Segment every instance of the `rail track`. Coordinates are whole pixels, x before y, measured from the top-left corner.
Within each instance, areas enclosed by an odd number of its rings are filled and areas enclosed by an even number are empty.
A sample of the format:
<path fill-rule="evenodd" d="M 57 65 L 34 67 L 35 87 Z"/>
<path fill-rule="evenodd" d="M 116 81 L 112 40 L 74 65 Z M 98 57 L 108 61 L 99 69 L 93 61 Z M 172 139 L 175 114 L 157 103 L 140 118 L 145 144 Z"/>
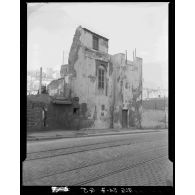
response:
<path fill-rule="evenodd" d="M 151 140 L 139 141 L 134 141 L 136 140 L 130 141 L 130 140 L 126 138 L 126 139 L 115 140 L 102 142 L 100 143 L 94 143 L 90 144 L 73 146 L 69 147 L 46 150 L 35 152 L 27 153 L 27 157 L 26 161 L 38 160 L 47 158 L 51 158 L 63 155 L 70 155 L 76 153 L 84 152 L 94 150 L 105 149 L 103 148 L 117 147 L 125 145 L 131 145 L 141 143 L 151 142 Z"/>
<path fill-rule="evenodd" d="M 34 178 L 25 182 L 32 182 L 32 181 L 46 178 L 54 176 L 59 174 L 63 174 L 69 172 L 78 170 L 83 169 L 94 166 L 105 163 L 109 163 L 110 162 L 119 160 L 119 159 L 127 157 L 130 154 L 128 153 L 124 153 L 126 154 L 119 155 L 116 157 L 105 160 L 101 160 L 94 163 L 89 162 L 86 164 L 82 166 L 78 166 L 70 169 L 64 170 L 63 171 L 61 170 L 51 174 L 49 174 L 39 177 Z M 75 185 L 81 185 L 97 180 L 111 175 L 129 169 L 147 162 L 150 162 L 152 160 L 157 159 L 159 158 L 154 158 L 152 159 L 147 161 L 139 162 L 141 163 L 136 163 L 136 165 L 131 165 L 133 166 L 123 168 L 118 170 L 115 170 L 106 174 L 104 174 L 101 176 L 95 177 L 95 178 L 78 183 L 74 184 Z M 159 150 L 165 150 L 166 147 L 167 149 L 167 145 L 162 145 L 157 148 Z M 157 147 L 152 147 L 147 150 L 148 151 L 153 151 Z M 144 152 L 139 153 L 139 155 L 141 154 L 145 154 L 145 150 Z M 168 155 L 164 155 L 162 156 L 166 156 Z"/>
<path fill-rule="evenodd" d="M 124 171 L 137 167 L 146 163 L 149 163 L 156 160 L 166 157 L 168 155 L 163 155 L 147 160 L 145 160 L 141 162 L 135 163 L 132 165 L 116 170 L 112 171 L 108 173 L 103 174 L 99 176 L 95 177 L 91 179 L 90 179 L 80 182 L 74 184 L 71 186 L 82 186 L 98 180 L 105 178 L 112 175 L 117 174 Z"/>

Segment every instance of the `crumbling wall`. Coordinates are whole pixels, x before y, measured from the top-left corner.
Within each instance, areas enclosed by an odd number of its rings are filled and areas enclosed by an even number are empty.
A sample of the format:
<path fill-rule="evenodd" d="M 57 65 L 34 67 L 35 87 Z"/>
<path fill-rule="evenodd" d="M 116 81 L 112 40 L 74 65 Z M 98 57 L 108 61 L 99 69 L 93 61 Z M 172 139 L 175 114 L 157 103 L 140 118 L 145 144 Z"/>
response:
<path fill-rule="evenodd" d="M 73 65 L 76 75 L 71 81 L 72 96 L 78 96 L 81 104 L 86 104 L 87 114 L 87 119 L 91 121 L 87 123 L 90 128 L 110 128 L 109 96 L 108 98 L 109 90 L 109 78 L 106 79 L 107 85 L 106 91 L 107 95 L 98 93 L 97 86 L 98 80 L 96 72 L 96 60 L 104 61 L 108 63 L 110 57 L 107 53 L 99 51 L 92 50 L 92 36 L 90 33 L 86 32 L 81 28 L 79 27 L 76 31 L 71 48 L 69 58 L 69 62 L 72 67 Z M 105 107 L 104 111 L 100 110 L 103 104 Z M 109 73 L 107 68 L 107 78 Z M 101 42 L 105 46 L 105 42 Z"/>
<path fill-rule="evenodd" d="M 89 118 L 88 117 L 87 107 L 82 104 L 80 105 L 80 109 L 82 113 L 76 112 L 78 113 L 74 113 L 75 104 L 55 104 L 52 102 L 52 98 L 51 98 L 47 95 L 37 95 L 35 96 L 27 97 L 27 131 L 43 131 L 52 129 L 53 130 L 57 129 L 68 130 L 77 130 L 82 128 L 86 128 L 90 126 L 91 126 L 94 121 L 93 117 Z M 43 126 L 43 121 L 42 114 L 43 108 L 47 108 L 47 112 L 46 127 Z"/>
<path fill-rule="evenodd" d="M 140 128 L 141 126 L 141 113 L 142 115 L 141 108 L 142 104 L 141 100 L 142 88 L 142 76 L 141 74 L 142 62 L 140 57 L 137 61 L 132 62 L 128 61 L 126 62 L 125 56 L 126 55 L 118 53 L 120 54 L 113 55 L 111 58 L 112 64 L 114 64 L 114 72 L 115 72 L 113 80 L 116 80 L 113 84 L 115 93 L 114 98 L 115 96 L 114 101 L 112 104 L 114 104 L 114 109 L 112 109 L 113 115 L 114 124 L 113 126 L 117 128 L 121 128 L 122 126 L 122 110 L 128 110 L 127 127 L 133 127 Z"/>
<path fill-rule="evenodd" d="M 128 70 L 126 72 L 128 82 L 127 83 L 131 93 L 129 105 L 127 105 L 129 109 L 129 126 L 132 127 L 141 128 L 142 112 L 142 59 L 136 57 L 133 62 L 128 66 Z"/>
<path fill-rule="evenodd" d="M 48 94 L 51 96 L 59 95 L 63 95 L 64 93 L 64 79 L 62 78 L 60 79 L 59 79 L 51 81 L 51 83 L 47 86 Z"/>
<path fill-rule="evenodd" d="M 125 54 L 121 53 L 112 56 L 108 54 L 108 42 L 104 39 L 99 38 L 99 47 L 100 51 L 93 50 L 93 34 L 92 34 L 80 27 L 78 27 L 75 33 L 69 55 L 69 65 L 71 70 L 70 83 L 71 92 L 72 96 L 79 97 L 81 107 L 86 104 L 85 110 L 85 114 L 82 114 L 84 120 L 80 120 L 80 124 L 85 124 L 79 126 L 87 126 L 91 128 L 108 128 L 113 127 L 118 128 L 122 128 L 122 110 L 124 109 L 128 110 L 128 127 L 134 126 L 136 127 L 140 127 L 141 115 L 141 103 L 140 99 L 142 91 L 142 58 L 137 58 L 132 62 L 126 60 Z M 105 93 L 100 93 L 98 89 L 97 60 L 107 63 L 106 70 Z M 85 120 L 89 120 L 86 122 L 81 122 Z"/>
<path fill-rule="evenodd" d="M 112 119 L 111 123 L 114 128 L 121 128 L 122 126 L 122 97 L 123 99 L 121 83 L 122 79 L 122 70 L 121 66 L 122 58 L 120 54 L 119 55 L 115 55 L 111 56 L 111 64 L 112 64 L 110 72 L 110 76 L 112 80 L 112 87 L 111 110 L 110 108 Z"/>
<path fill-rule="evenodd" d="M 99 50 L 103 52 L 108 53 L 108 41 L 104 39 L 100 38 L 99 39 Z"/>
<path fill-rule="evenodd" d="M 47 109 L 50 102 L 50 99 L 48 95 L 46 94 L 42 94 L 40 95 L 33 95 L 27 96 L 27 130 L 39 130 L 43 128 L 42 115 L 42 113 L 43 107 Z"/>
<path fill-rule="evenodd" d="M 81 39 L 81 44 L 94 51 L 93 48 L 93 33 L 91 33 L 85 30 L 80 27 L 79 27 L 81 34 L 81 36 L 80 41 Z M 100 37 L 96 35 L 98 37 L 99 47 L 99 51 L 104 53 L 108 53 L 108 40 L 107 40 L 102 37 Z"/>
<path fill-rule="evenodd" d="M 32 129 L 41 129 L 42 127 L 42 123 L 41 125 L 42 119 L 42 110 L 40 106 L 37 106 L 32 103 L 33 102 L 27 101 L 27 130 Z"/>

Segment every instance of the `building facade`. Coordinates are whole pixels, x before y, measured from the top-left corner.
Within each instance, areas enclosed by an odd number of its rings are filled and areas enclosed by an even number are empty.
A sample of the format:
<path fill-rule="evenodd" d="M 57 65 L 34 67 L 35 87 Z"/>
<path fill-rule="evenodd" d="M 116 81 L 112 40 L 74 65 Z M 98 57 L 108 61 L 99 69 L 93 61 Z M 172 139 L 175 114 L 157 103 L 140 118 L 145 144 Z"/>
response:
<path fill-rule="evenodd" d="M 161 98 L 168 97 L 168 90 L 159 88 L 155 89 L 147 88 L 143 88 L 143 100 L 146 100 L 156 98 Z"/>
<path fill-rule="evenodd" d="M 91 121 L 89 128 L 94 128 L 98 129 L 107 128 L 120 128 L 141 127 L 142 99 L 142 58 L 134 56 L 133 61 L 127 60 L 126 55 L 122 53 L 111 55 L 108 52 L 108 39 L 80 26 L 76 29 L 69 55 L 68 64 L 62 66 L 60 72 L 64 85 L 60 87 L 66 89 L 71 97 L 78 97 L 80 106 L 79 113 L 83 113 Z M 48 91 L 50 95 L 54 95 L 54 88 L 50 91 L 50 85 Z M 57 84 L 59 92 L 59 85 Z"/>

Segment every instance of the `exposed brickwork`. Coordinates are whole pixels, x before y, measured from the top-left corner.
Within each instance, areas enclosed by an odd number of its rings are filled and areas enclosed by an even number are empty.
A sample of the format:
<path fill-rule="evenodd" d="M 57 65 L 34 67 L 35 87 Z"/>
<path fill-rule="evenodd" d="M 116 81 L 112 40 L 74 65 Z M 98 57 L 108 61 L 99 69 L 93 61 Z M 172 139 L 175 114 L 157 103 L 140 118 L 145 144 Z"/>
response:
<path fill-rule="evenodd" d="M 41 125 L 42 119 L 42 110 L 41 106 L 30 101 L 28 101 L 27 104 L 27 129 L 40 129 L 42 124 Z"/>

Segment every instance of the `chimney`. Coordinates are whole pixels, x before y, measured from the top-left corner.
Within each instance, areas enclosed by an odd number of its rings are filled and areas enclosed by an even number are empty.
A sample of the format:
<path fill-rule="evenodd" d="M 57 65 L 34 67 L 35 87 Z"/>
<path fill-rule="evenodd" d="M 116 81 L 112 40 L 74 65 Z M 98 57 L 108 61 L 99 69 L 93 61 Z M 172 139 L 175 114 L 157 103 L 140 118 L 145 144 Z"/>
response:
<path fill-rule="evenodd" d="M 136 57 L 136 47 L 135 49 L 135 59 Z"/>
<path fill-rule="evenodd" d="M 40 81 L 39 90 L 39 94 L 41 94 L 42 90 L 42 66 L 40 69 Z"/>
<path fill-rule="evenodd" d="M 134 50 L 133 52 L 133 62 L 134 60 Z"/>

